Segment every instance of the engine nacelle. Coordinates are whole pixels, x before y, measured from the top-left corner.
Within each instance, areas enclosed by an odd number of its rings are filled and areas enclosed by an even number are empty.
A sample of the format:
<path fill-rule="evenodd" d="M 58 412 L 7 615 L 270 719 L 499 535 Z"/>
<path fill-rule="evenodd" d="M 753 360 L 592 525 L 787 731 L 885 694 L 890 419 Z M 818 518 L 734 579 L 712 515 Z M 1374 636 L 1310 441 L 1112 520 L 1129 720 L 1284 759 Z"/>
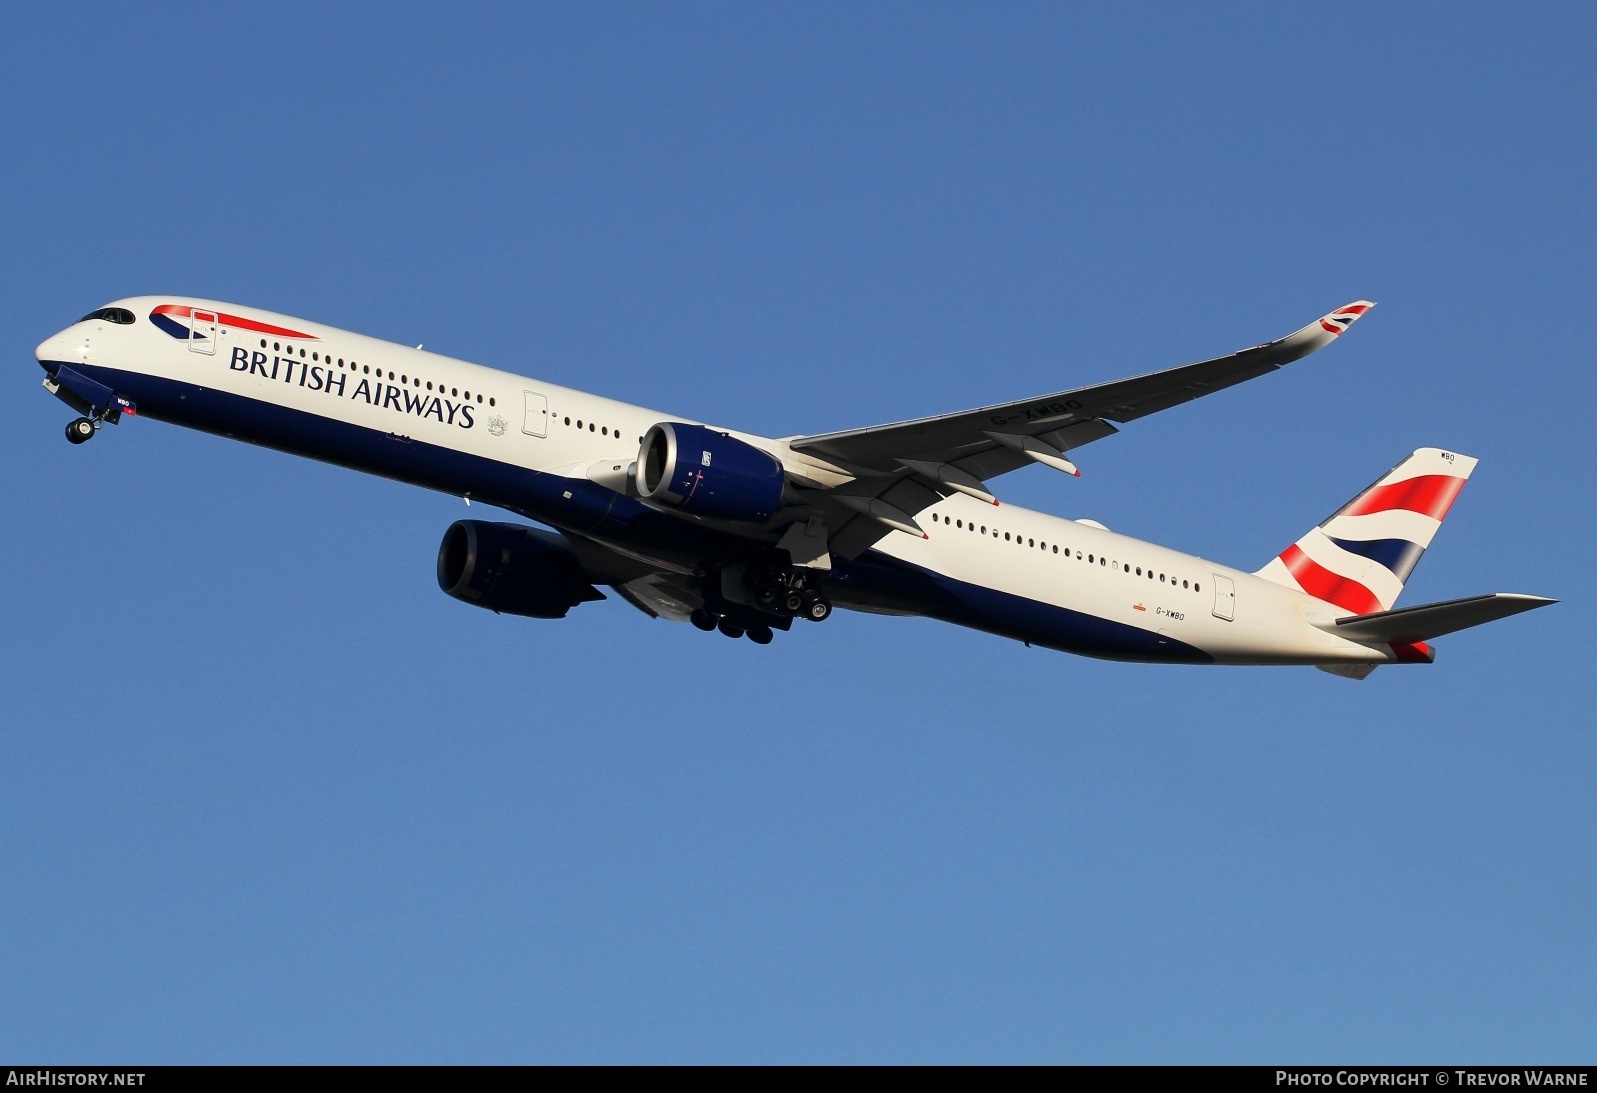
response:
<path fill-rule="evenodd" d="M 737 521 L 764 523 L 779 509 L 787 482 L 781 463 L 768 453 L 735 438 L 700 425 L 669 422 L 654 425 L 646 432 L 637 462 L 636 486 L 641 497 L 697 515 Z"/>
<path fill-rule="evenodd" d="M 578 603 L 606 598 L 583 576 L 578 559 L 551 534 L 515 524 L 459 520 L 446 531 L 438 554 L 437 575 L 440 588 L 454 598 L 492 611 L 537 618 L 561 618 Z"/>

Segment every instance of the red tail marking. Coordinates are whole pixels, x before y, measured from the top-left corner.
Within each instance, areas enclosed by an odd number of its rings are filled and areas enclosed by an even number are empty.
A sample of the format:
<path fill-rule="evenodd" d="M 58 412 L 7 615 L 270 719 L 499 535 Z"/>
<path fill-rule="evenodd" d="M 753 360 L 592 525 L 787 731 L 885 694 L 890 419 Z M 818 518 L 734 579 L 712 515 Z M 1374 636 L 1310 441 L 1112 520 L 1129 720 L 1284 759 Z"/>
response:
<path fill-rule="evenodd" d="M 1337 515 L 1342 516 L 1356 516 L 1398 509 L 1416 512 L 1440 520 L 1444 518 L 1464 485 L 1465 479 L 1443 475 L 1424 475 L 1407 480 L 1373 488 L 1354 501 Z"/>
<path fill-rule="evenodd" d="M 1399 663 L 1433 663 L 1435 658 L 1434 650 L 1426 643 L 1422 641 L 1402 643 L 1395 642 L 1389 644 Z"/>
<path fill-rule="evenodd" d="M 1280 558 L 1299 585 L 1309 594 L 1343 608 L 1357 615 L 1380 612 L 1384 607 L 1370 590 L 1358 582 L 1335 574 L 1316 563 L 1294 544 L 1281 554 Z"/>

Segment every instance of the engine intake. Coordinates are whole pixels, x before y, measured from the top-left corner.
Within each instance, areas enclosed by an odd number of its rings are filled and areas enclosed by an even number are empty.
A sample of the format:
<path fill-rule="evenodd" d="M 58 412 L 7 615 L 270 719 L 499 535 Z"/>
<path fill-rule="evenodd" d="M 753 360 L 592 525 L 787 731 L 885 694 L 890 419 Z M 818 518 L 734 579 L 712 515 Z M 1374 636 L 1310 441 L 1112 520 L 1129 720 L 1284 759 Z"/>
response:
<path fill-rule="evenodd" d="M 445 533 L 438 556 L 437 575 L 440 588 L 451 597 L 497 612 L 537 618 L 561 618 L 578 603 L 606 598 L 583 575 L 577 558 L 554 535 L 521 525 L 475 521 L 457 521 Z"/>
<path fill-rule="evenodd" d="M 737 521 L 762 523 L 779 509 L 786 485 L 782 464 L 770 454 L 726 434 L 698 425 L 669 422 L 654 424 L 645 435 L 637 464 L 636 483 L 640 496 L 697 515 Z"/>

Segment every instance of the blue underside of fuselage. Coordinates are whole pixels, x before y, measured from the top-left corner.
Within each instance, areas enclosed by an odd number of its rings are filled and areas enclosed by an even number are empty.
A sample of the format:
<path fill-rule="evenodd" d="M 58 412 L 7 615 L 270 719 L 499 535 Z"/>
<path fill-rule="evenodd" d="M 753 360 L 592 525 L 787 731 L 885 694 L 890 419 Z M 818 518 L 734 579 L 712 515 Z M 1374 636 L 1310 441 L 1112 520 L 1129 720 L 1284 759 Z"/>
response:
<path fill-rule="evenodd" d="M 67 365 L 136 403 L 138 414 L 480 501 L 603 543 L 670 568 L 704 569 L 735 561 L 748 553 L 748 541 L 671 516 L 589 481 L 545 473 L 239 395 L 147 375 L 76 362 Z M 837 561 L 827 588 L 836 605 L 861 609 L 922 615 L 1048 648 L 1107 659 L 1211 663 L 1213 658 L 1200 650 L 1143 629 L 958 580 L 870 550 L 854 561 Z M 63 362 L 40 362 L 52 376 Z"/>

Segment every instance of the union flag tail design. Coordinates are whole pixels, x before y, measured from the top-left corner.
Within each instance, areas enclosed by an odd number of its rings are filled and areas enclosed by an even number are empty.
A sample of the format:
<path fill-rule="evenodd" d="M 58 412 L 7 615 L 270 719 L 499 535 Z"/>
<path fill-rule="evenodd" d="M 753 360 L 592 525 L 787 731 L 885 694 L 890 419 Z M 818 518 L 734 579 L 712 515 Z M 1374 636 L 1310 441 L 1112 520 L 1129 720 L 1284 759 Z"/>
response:
<path fill-rule="evenodd" d="M 1255 574 L 1283 586 L 1299 589 L 1357 616 L 1390 610 L 1478 461 L 1470 457 L 1433 448 L 1421 448 L 1262 568 Z"/>

